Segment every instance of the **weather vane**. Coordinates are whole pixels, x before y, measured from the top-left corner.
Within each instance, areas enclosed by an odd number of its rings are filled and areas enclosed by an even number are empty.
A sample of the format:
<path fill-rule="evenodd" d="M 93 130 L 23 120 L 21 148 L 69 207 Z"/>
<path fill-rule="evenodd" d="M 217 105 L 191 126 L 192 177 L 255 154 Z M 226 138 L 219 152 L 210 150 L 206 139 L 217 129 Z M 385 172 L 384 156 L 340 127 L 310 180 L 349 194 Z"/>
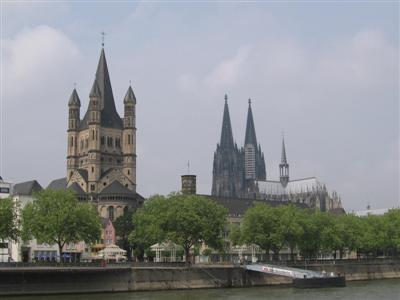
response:
<path fill-rule="evenodd" d="M 105 33 L 104 31 L 101 32 L 102 38 L 102 47 L 104 47 L 104 43 Z"/>

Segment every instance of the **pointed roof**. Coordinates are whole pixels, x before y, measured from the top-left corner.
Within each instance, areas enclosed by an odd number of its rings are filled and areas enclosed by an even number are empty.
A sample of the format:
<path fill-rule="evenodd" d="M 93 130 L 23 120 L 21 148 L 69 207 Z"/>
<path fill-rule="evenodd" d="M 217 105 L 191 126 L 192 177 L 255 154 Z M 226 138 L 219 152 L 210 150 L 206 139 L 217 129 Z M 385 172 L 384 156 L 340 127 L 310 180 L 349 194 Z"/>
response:
<path fill-rule="evenodd" d="M 287 160 L 285 146 L 284 138 L 282 138 L 282 147 L 281 160 L 281 164 L 287 164 Z"/>
<path fill-rule="evenodd" d="M 131 86 L 129 86 L 129 87 L 124 98 L 124 104 L 131 103 L 136 104 L 136 98 L 133 91 Z"/>
<path fill-rule="evenodd" d="M 220 146 L 223 149 L 233 149 L 234 147 L 233 135 L 232 130 L 229 112 L 229 109 L 227 101 L 228 97 L 225 93 L 225 101 L 223 119 L 221 135 Z"/>
<path fill-rule="evenodd" d="M 68 102 L 68 105 L 71 106 L 73 105 L 80 106 L 81 104 L 79 97 L 75 88 L 74 88 Z"/>
<path fill-rule="evenodd" d="M 95 79 L 93 83 L 92 88 L 89 95 L 91 97 L 99 97 L 101 96 L 101 92 L 96 79 Z"/>
<path fill-rule="evenodd" d="M 117 195 L 115 194 L 122 195 L 133 195 L 134 193 L 133 191 L 122 185 L 119 181 L 115 180 L 114 181 L 100 192 L 100 194 L 105 195 L 109 195 L 107 194 L 113 195 Z"/>
<path fill-rule="evenodd" d="M 94 83 L 93 88 L 97 85 L 100 92 L 101 119 L 101 126 L 111 128 L 123 129 L 123 125 L 122 121 L 117 111 L 116 111 L 111 84 L 105 55 L 104 48 L 102 48 L 101 53 L 99 60 Z M 88 110 L 80 124 L 80 130 L 86 129 L 88 128 L 89 112 Z"/>
<path fill-rule="evenodd" d="M 76 194 L 79 195 L 85 195 L 85 193 L 78 183 L 76 182 L 75 182 L 68 188 L 71 190 Z"/>
<path fill-rule="evenodd" d="M 245 137 L 245 145 L 249 144 L 253 144 L 257 149 L 257 142 L 255 129 L 252 111 L 251 106 L 251 99 L 249 99 L 248 113 L 247 116 L 246 132 Z"/>

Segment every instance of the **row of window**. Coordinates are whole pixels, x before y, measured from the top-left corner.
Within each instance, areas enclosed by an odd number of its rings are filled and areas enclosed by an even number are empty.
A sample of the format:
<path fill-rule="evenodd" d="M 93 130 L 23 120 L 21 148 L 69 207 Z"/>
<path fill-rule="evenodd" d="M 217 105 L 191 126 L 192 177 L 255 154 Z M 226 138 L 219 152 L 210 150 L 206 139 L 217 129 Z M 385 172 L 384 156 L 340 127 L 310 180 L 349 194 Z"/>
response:
<path fill-rule="evenodd" d="M 101 146 L 105 146 L 106 145 L 111 148 L 121 148 L 121 139 L 119 138 L 115 138 L 102 136 L 100 139 L 101 145 Z M 80 149 L 82 150 L 88 148 L 88 138 L 86 138 L 80 140 Z M 74 147 L 75 144 L 76 146 L 77 141 L 76 137 L 70 137 L 69 143 L 70 147 Z M 129 145 L 134 142 L 133 141 L 133 135 L 128 133 L 127 138 L 127 144 Z M 97 131 L 92 130 L 91 132 L 91 136 L 92 140 L 97 140 L 97 135 L 98 137 Z"/>

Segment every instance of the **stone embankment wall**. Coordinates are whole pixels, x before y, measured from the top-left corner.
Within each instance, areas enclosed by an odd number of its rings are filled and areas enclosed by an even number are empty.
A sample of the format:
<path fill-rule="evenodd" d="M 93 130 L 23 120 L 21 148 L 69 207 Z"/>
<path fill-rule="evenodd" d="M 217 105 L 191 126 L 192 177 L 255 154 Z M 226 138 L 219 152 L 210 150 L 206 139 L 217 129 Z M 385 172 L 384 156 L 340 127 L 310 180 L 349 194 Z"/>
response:
<path fill-rule="evenodd" d="M 37 294 L 78 293 L 103 292 L 130 291 L 184 289 L 231 287 L 243 287 L 277 285 L 285 285 L 289 286 L 293 283 L 291 278 L 249 271 L 239 267 L 227 266 L 205 266 L 188 268 L 182 267 L 136 267 L 78 268 L 0 268 L 0 295 Z M 362 280 L 392 278 L 400 278 L 400 265 L 397 261 L 378 264 L 363 263 L 323 264 L 307 265 L 307 269 L 345 274 L 347 280 Z"/>
<path fill-rule="evenodd" d="M 366 280 L 381 279 L 400 278 L 400 260 L 389 260 L 379 262 L 375 261 L 369 262 L 353 262 L 339 261 L 334 264 L 319 264 L 309 265 L 308 268 L 317 271 L 321 271 L 332 272 L 347 276 L 346 277 L 346 281 Z"/>

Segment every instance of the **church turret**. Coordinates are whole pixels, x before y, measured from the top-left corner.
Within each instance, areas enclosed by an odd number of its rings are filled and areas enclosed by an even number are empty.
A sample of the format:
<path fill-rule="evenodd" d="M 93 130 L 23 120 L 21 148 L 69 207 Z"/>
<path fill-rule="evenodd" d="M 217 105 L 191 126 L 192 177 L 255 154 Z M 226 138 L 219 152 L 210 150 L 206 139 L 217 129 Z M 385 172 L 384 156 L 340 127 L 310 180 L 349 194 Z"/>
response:
<path fill-rule="evenodd" d="M 125 175 L 131 182 L 134 191 L 136 187 L 136 125 L 135 114 L 136 98 L 133 91 L 130 85 L 125 96 L 124 101 L 123 138 L 123 144 L 122 148 L 123 156 L 123 172 Z"/>
<path fill-rule="evenodd" d="M 287 162 L 287 161 L 284 138 L 282 140 L 282 144 L 281 163 L 279 164 L 280 176 L 280 181 L 283 186 L 286 187 L 289 181 L 289 165 Z"/>
<path fill-rule="evenodd" d="M 90 98 L 88 111 L 89 115 L 88 124 L 89 128 L 88 157 L 88 175 L 89 193 L 96 193 L 98 189 L 97 183 L 100 177 L 101 173 L 101 169 L 100 162 L 101 158 L 100 149 L 100 143 L 101 129 L 100 125 L 101 119 L 101 92 L 97 80 L 95 78 L 92 88 L 90 92 L 89 97 Z"/>
<path fill-rule="evenodd" d="M 68 180 L 72 174 L 74 170 L 78 168 L 78 155 L 77 151 L 78 137 L 78 130 L 80 119 L 80 111 L 81 103 L 79 97 L 75 88 L 74 88 L 72 93 L 69 99 L 68 105 L 69 109 L 68 128 L 68 138 L 67 161 L 67 174 Z"/>

